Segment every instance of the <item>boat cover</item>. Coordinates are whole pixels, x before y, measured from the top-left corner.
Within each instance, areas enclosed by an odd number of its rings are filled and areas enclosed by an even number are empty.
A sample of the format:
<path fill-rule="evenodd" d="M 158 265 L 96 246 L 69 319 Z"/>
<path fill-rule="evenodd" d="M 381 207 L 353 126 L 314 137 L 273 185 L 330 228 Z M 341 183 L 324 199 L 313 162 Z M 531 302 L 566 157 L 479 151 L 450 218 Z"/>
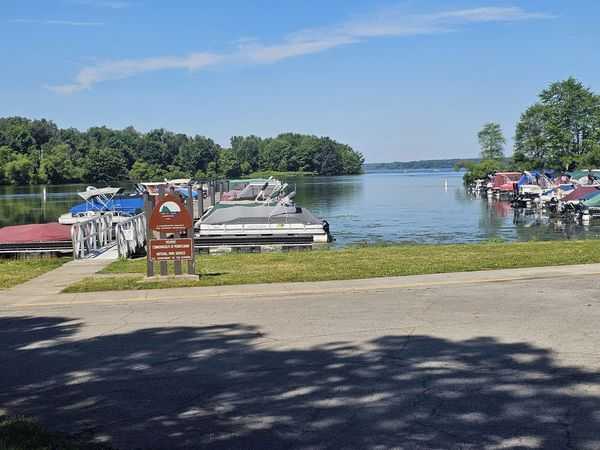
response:
<path fill-rule="evenodd" d="M 597 191 L 590 196 L 585 198 L 583 202 L 583 205 L 589 207 L 599 207 L 600 205 L 600 191 Z"/>
<path fill-rule="evenodd" d="M 497 189 L 506 190 L 512 190 L 512 185 L 517 182 L 518 182 L 521 177 L 521 172 L 497 172 L 492 179 L 492 184 L 493 188 Z"/>
<path fill-rule="evenodd" d="M 552 184 L 549 178 L 543 173 L 536 171 L 524 171 L 516 184 L 520 187 L 524 185 L 536 185 L 545 188 L 549 187 Z"/>
<path fill-rule="evenodd" d="M 187 198 L 188 196 L 188 189 L 183 187 L 177 187 L 179 188 L 175 188 L 175 191 L 183 196 L 183 198 Z M 198 197 L 198 191 L 194 190 L 192 190 L 192 197 L 193 199 L 197 199 Z"/>
<path fill-rule="evenodd" d="M 295 206 L 265 205 L 259 202 L 240 205 L 241 204 L 230 204 L 230 205 L 219 203 L 212 209 L 200 220 L 200 224 L 214 225 L 235 224 L 264 224 L 283 223 L 313 225 L 321 225 L 322 221 L 313 214 L 307 209 Z"/>
<path fill-rule="evenodd" d="M 58 223 L 48 223 L 46 224 L 39 224 L 17 225 L 0 228 L 0 244 L 31 243 L 46 242 L 71 241 L 71 233 L 70 235 L 71 226 L 67 225 L 62 225 Z"/>
<path fill-rule="evenodd" d="M 580 200 L 589 194 L 595 194 L 600 192 L 597 186 L 578 186 L 572 191 L 566 195 L 561 199 L 563 202 Z"/>
<path fill-rule="evenodd" d="M 93 198 L 87 202 L 78 204 L 72 207 L 69 211 L 73 214 L 83 213 L 89 211 L 107 212 L 116 211 L 134 215 L 142 211 L 143 209 L 143 198 L 140 196 L 131 196 L 129 197 L 115 197 L 103 203 L 98 198 Z"/>

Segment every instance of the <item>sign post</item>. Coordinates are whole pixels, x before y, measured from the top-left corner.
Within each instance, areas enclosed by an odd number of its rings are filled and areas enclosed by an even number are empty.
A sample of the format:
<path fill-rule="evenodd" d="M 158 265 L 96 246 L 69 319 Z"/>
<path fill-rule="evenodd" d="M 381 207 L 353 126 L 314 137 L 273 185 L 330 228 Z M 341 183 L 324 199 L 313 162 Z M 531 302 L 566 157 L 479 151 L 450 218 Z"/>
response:
<path fill-rule="evenodd" d="M 195 274 L 195 259 L 193 225 L 193 196 L 191 184 L 188 188 L 187 206 L 180 194 L 172 190 L 166 193 L 162 184 L 159 188 L 159 194 L 152 203 L 150 196 L 146 194 L 145 210 L 147 215 L 148 233 L 147 272 L 148 277 L 154 276 L 154 263 L 159 262 L 161 276 L 166 276 L 168 272 L 168 261 L 173 261 L 175 275 L 182 275 L 182 261 L 187 261 L 187 272 L 190 276 Z M 158 232 L 159 238 L 154 238 Z"/>

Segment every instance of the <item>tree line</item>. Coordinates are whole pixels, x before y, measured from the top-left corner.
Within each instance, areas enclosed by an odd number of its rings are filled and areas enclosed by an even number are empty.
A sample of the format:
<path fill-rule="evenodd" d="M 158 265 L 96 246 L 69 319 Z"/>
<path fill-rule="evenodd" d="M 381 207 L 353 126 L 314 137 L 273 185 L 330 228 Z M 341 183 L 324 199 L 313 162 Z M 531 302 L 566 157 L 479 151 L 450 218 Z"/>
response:
<path fill-rule="evenodd" d="M 399 161 L 383 163 L 365 163 L 363 166 L 365 172 L 375 171 L 398 170 L 411 170 L 452 169 L 456 164 L 463 163 L 478 162 L 482 160 L 480 158 L 462 159 L 457 158 L 453 159 L 420 160 L 410 161 Z"/>
<path fill-rule="evenodd" d="M 255 136 L 232 136 L 228 149 L 222 147 L 209 138 L 198 135 L 194 136 L 157 129 L 144 133 L 129 127 L 122 130 L 115 130 L 105 127 L 94 127 L 82 132 L 73 128 L 61 129 L 48 119 L 35 120 L 19 117 L 0 118 L 0 184 L 57 184 L 79 182 L 110 183 L 127 180 L 138 181 L 160 180 L 166 178 L 193 178 L 200 179 L 221 177 L 234 178 L 260 171 L 311 172 L 320 175 L 341 175 L 361 173 L 364 157 L 350 146 L 337 142 L 331 138 L 285 132 L 273 138 L 263 138 Z"/>
<path fill-rule="evenodd" d="M 600 167 L 600 96 L 575 78 L 571 77 L 565 80 L 552 83 L 539 93 L 537 102 L 523 112 L 516 126 L 512 159 L 506 160 L 503 152 L 506 141 L 499 125 L 495 123 L 486 123 L 478 135 L 482 159 L 479 163 L 459 163 L 456 167 L 466 167 L 468 171 L 465 176 L 465 181 L 469 182 L 477 178 L 482 178 L 493 171 L 510 170 L 553 169 L 561 172 Z"/>

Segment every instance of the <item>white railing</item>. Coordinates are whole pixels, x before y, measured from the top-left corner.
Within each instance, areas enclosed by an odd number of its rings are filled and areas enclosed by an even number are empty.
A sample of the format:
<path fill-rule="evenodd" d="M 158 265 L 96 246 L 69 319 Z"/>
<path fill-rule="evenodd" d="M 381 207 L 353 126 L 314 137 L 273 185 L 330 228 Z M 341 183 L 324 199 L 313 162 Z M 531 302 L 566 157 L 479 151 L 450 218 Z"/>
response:
<path fill-rule="evenodd" d="M 142 213 L 116 225 L 115 231 L 119 258 L 126 258 L 134 254 L 138 250 L 144 247 L 146 242 L 146 218 L 144 213 Z"/>
<path fill-rule="evenodd" d="M 82 259 L 94 252 L 102 249 L 108 246 L 114 242 L 114 237 L 112 225 L 112 214 L 107 213 L 102 215 L 73 224 L 71 228 L 71 235 L 73 246 L 73 253 L 74 259 Z"/>

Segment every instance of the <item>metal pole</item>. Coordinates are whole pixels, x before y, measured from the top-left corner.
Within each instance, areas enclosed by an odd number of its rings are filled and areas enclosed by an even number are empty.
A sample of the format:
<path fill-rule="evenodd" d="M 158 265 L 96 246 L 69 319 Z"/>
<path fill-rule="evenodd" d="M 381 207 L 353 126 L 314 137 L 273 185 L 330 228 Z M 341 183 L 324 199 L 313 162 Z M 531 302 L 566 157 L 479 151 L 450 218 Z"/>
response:
<path fill-rule="evenodd" d="M 168 275 L 168 270 L 167 261 L 161 261 L 159 262 L 160 270 L 160 276 L 164 276 Z M 159 197 L 162 201 L 162 197 L 165 195 L 165 186 L 162 184 L 158 186 Z M 164 232 L 160 232 L 159 235 L 160 238 L 163 239 L 166 237 Z"/>
<path fill-rule="evenodd" d="M 203 182 L 199 184 L 201 185 L 197 191 L 198 197 L 198 206 L 199 218 L 203 216 L 204 210 L 204 192 L 203 187 L 204 183 Z"/>
<path fill-rule="evenodd" d="M 144 196 L 144 211 L 146 219 L 146 238 L 147 260 L 147 277 L 151 277 L 154 276 L 154 264 L 150 256 L 150 241 L 152 238 L 152 231 L 150 228 L 150 219 L 152 212 L 153 207 L 151 199 L 149 193 L 145 191 Z"/>
<path fill-rule="evenodd" d="M 192 239 L 192 259 L 188 261 L 188 274 L 193 275 L 196 273 L 195 264 L 195 253 L 194 230 L 194 224 L 192 221 L 192 227 L 187 229 L 187 237 Z M 188 187 L 188 193 L 187 206 L 193 218 L 194 203 L 193 202 L 193 190 L 191 184 Z M 202 196 L 202 189 L 200 189 L 200 199 Z"/>
<path fill-rule="evenodd" d="M 211 202 L 211 206 L 214 206 L 216 203 L 216 192 L 215 194 L 216 182 L 213 180 L 211 180 L 210 184 Z"/>

